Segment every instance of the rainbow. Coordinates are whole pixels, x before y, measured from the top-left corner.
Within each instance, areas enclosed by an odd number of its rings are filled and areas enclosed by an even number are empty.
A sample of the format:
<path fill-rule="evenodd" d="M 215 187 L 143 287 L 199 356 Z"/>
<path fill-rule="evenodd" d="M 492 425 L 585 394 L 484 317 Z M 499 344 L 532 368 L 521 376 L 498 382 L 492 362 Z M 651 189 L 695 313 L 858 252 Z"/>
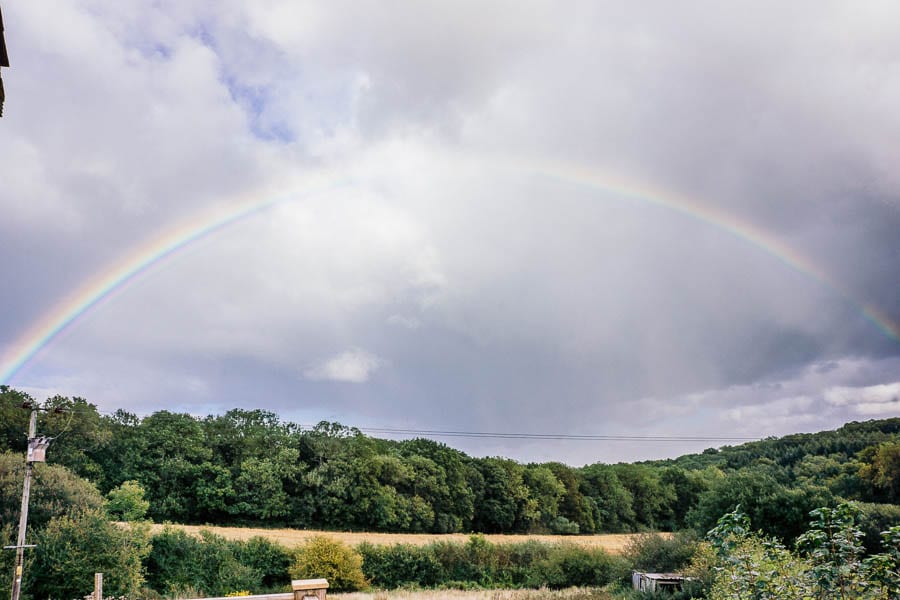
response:
<path fill-rule="evenodd" d="M 849 290 L 841 286 L 824 270 L 784 242 L 754 226 L 712 206 L 681 196 L 674 192 L 655 188 L 648 184 L 604 173 L 578 165 L 545 161 L 530 161 L 518 159 L 506 162 L 510 168 L 527 171 L 555 180 L 611 194 L 617 201 L 625 201 L 661 207 L 714 227 L 753 246 L 791 268 L 809 277 L 855 306 L 863 318 L 873 325 L 889 339 L 900 343 L 900 324 L 896 323 L 885 313 L 876 307 L 868 304 Z"/>
<path fill-rule="evenodd" d="M 326 184 L 319 189 L 299 194 L 290 194 L 240 202 L 223 211 L 206 212 L 167 231 L 162 235 L 136 248 L 124 259 L 112 265 L 85 283 L 36 322 L 11 345 L 11 349 L 0 362 L 0 384 L 8 384 L 32 359 L 85 315 L 127 284 L 192 244 L 209 237 L 227 227 L 267 210 L 275 205 L 335 189 L 338 185 Z M 890 339 L 900 342 L 900 326 L 875 307 L 868 305 L 839 285 L 823 270 L 788 245 L 755 227 L 711 206 L 641 182 L 632 181 L 577 165 L 520 159 L 482 159 L 479 164 L 513 170 L 517 173 L 529 173 L 607 193 L 617 200 L 655 206 L 678 213 L 721 230 L 757 248 L 791 268 L 810 277 L 855 305 L 864 318 Z"/>
<path fill-rule="evenodd" d="M 77 323 L 83 317 L 128 284 L 184 249 L 236 223 L 268 210 L 277 205 L 303 198 L 307 198 L 348 185 L 348 183 L 332 184 L 327 181 L 308 187 L 303 193 L 274 195 L 262 200 L 248 200 L 238 201 L 224 209 L 214 209 L 201 213 L 169 230 L 162 235 L 133 249 L 125 258 L 113 264 L 87 281 L 37 321 L 12 344 L 11 349 L 0 361 L 0 385 L 8 384 L 16 374 L 48 345 Z"/>

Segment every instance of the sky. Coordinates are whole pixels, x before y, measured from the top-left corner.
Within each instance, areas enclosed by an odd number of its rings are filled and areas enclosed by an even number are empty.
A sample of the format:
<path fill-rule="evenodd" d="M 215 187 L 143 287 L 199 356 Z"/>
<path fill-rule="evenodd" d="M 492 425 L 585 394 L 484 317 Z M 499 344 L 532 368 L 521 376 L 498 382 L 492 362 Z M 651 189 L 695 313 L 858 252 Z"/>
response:
<path fill-rule="evenodd" d="M 693 441 L 436 438 L 471 454 L 579 464 L 663 458 L 754 438 L 836 428 L 845 422 L 900 416 L 900 45 L 898 3 L 793 2 L 377 2 L 60 0 L 1 4 L 11 66 L 2 73 L 7 99 L 0 125 L 0 381 L 42 399 L 55 394 L 84 397 L 104 412 L 220 414 L 232 408 L 263 408 L 302 425 L 327 420 L 363 428 L 699 439 Z"/>

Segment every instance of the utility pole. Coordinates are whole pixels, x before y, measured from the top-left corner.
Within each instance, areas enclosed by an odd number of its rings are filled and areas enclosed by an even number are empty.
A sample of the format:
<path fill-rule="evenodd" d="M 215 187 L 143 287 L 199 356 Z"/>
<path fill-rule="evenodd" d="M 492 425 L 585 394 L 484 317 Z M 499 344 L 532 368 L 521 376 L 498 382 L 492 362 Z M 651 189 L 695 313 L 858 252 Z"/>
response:
<path fill-rule="evenodd" d="M 17 543 L 14 547 L 16 551 L 16 559 L 11 596 L 11 600 L 19 600 L 23 571 L 24 551 L 25 547 L 34 547 L 34 545 L 25 545 L 31 479 L 34 462 L 45 462 L 46 449 L 51 440 L 45 437 L 37 437 L 36 432 L 37 415 L 39 408 L 35 406 L 24 405 L 31 408 L 31 412 L 28 431 L 28 446 L 26 456 L 26 464 Z"/>

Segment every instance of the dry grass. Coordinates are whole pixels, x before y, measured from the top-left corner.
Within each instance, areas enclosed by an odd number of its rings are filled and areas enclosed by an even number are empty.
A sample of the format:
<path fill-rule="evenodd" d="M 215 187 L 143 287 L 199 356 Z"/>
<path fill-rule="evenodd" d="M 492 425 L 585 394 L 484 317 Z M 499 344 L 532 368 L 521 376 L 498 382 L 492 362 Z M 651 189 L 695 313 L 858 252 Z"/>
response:
<path fill-rule="evenodd" d="M 612 600 L 612 596 L 604 591 L 581 588 L 569 588 L 571 589 L 553 591 L 544 589 L 538 590 L 490 590 L 472 591 L 450 590 L 416 591 L 397 591 L 365 593 L 331 594 L 327 596 L 343 600 L 438 600 L 446 598 L 456 600 Z"/>
<path fill-rule="evenodd" d="M 416 545 L 423 545 L 437 541 L 447 541 L 465 543 L 469 538 L 469 534 L 403 534 L 344 532 L 334 532 L 311 530 L 249 528 L 210 526 L 175 525 L 192 535 L 198 535 L 200 530 L 204 529 L 230 540 L 244 540 L 257 536 L 261 536 L 289 547 L 294 547 L 315 536 L 326 536 L 353 546 L 365 541 L 373 544 L 386 545 L 401 543 Z M 574 536 L 544 535 L 488 535 L 484 536 L 492 543 L 514 543 L 533 540 L 549 543 L 567 542 L 590 548 L 602 548 L 612 554 L 620 554 L 637 534 L 602 534 L 600 535 Z M 151 528 L 154 534 L 162 530 L 163 525 L 155 524 Z"/>

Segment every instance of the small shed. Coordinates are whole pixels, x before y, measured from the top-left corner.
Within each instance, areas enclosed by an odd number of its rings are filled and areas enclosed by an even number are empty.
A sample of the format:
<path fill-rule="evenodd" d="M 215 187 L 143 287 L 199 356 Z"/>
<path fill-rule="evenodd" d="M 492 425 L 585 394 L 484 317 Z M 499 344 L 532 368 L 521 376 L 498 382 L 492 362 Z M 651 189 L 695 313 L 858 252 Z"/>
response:
<path fill-rule="evenodd" d="M 673 592 L 682 590 L 684 582 L 686 578 L 683 574 L 673 573 L 651 573 L 634 571 L 632 577 L 633 589 L 641 591 L 669 591 Z"/>
<path fill-rule="evenodd" d="M 326 600 L 327 589 L 329 586 L 327 579 L 314 579 L 292 580 L 292 588 L 294 595 L 294 600 Z"/>

